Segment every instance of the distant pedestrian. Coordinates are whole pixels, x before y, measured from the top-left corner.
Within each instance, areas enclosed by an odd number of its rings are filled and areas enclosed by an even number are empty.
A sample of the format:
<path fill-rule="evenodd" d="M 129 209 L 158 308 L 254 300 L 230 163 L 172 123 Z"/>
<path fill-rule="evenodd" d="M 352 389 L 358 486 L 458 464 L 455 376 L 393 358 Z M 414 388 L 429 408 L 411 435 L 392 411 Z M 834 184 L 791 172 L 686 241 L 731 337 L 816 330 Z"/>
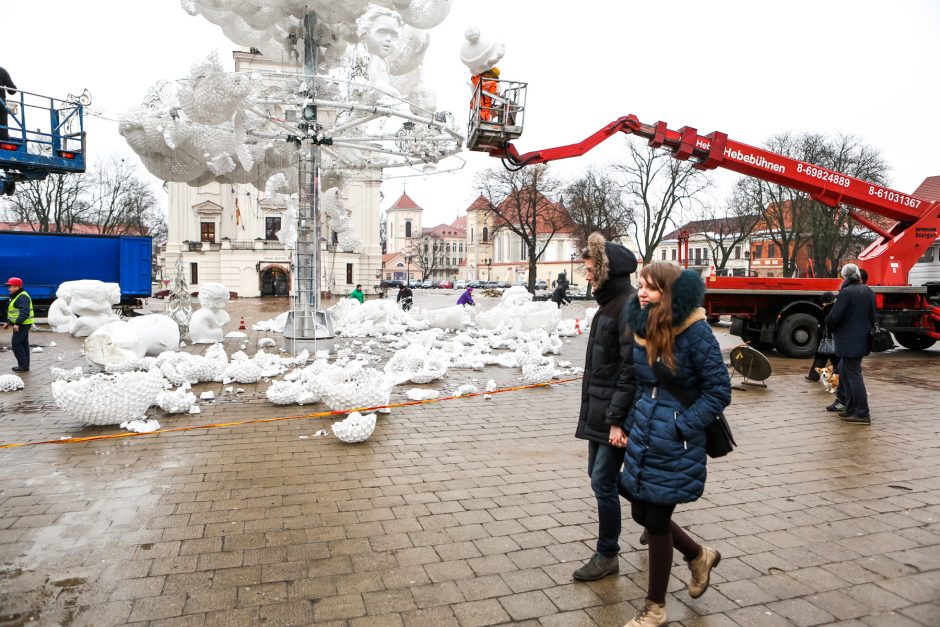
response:
<path fill-rule="evenodd" d="M 636 399 L 626 421 L 627 449 L 621 481 L 631 503 L 632 516 L 649 534 L 648 551 L 649 575 L 646 602 L 626 627 L 656 627 L 666 624 L 665 597 L 672 567 L 674 548 L 682 554 L 690 570 L 689 597 L 698 598 L 708 589 L 711 571 L 722 558 L 717 550 L 699 545 L 671 519 L 677 504 L 696 501 L 703 494 L 706 478 L 706 429 L 731 401 L 731 385 L 718 342 L 707 321 L 704 309 L 700 307 L 704 294 L 704 284 L 698 274 L 668 262 L 654 262 L 643 267 L 636 295 L 628 303 L 628 320 L 636 335 L 633 353 Z M 686 392 L 681 402 L 668 389 Z"/>
<path fill-rule="evenodd" d="M 457 305 L 465 305 L 476 306 L 472 296 L 473 288 L 471 287 L 467 287 L 457 300 Z"/>
<path fill-rule="evenodd" d="M 410 311 L 413 304 L 413 292 L 407 285 L 403 284 L 399 287 L 399 291 L 396 300 L 403 311 Z"/>
<path fill-rule="evenodd" d="M 8 118 L 6 100 L 6 95 L 15 95 L 17 88 L 6 69 L 0 66 L 0 139 L 9 139 L 8 128 Z"/>
<path fill-rule="evenodd" d="M 551 301 L 556 303 L 559 308 L 564 304 L 570 304 L 571 300 L 567 295 L 567 286 L 564 284 L 558 284 L 555 288 L 551 296 Z"/>
<path fill-rule="evenodd" d="M 632 252 L 622 245 L 606 241 L 599 232 L 589 236 L 587 248 L 581 253 L 587 279 L 593 287 L 599 308 L 592 321 L 586 352 L 579 414 L 575 437 L 588 442 L 587 471 L 597 504 L 597 536 L 595 552 L 588 562 L 574 571 L 573 578 L 580 581 L 593 581 L 619 572 L 619 541 L 622 525 L 619 473 L 623 464 L 626 441 L 623 424 L 633 402 L 635 389 L 632 376 L 633 332 L 627 321 L 627 303 L 633 292 L 630 276 L 637 269 L 637 261 Z"/>
<path fill-rule="evenodd" d="M 815 353 L 813 362 L 808 373 L 805 377 L 807 380 L 817 382 L 820 380 L 820 374 L 817 369 L 821 369 L 826 367 L 827 363 L 831 363 L 835 371 L 838 367 L 839 361 L 839 357 L 833 353 L 829 353 L 823 354 L 819 352 L 820 345 L 825 337 L 831 336 L 831 331 L 825 326 L 825 319 L 833 307 L 835 300 L 835 295 L 831 292 L 826 291 L 821 297 L 821 309 L 817 333 L 817 348 Z"/>
<path fill-rule="evenodd" d="M 354 291 L 350 293 L 349 297 L 355 299 L 364 304 L 365 297 L 360 284 L 357 284 Z"/>
<path fill-rule="evenodd" d="M 862 358 L 870 353 L 871 331 L 876 321 L 876 305 L 874 293 L 862 282 L 862 276 L 857 264 L 846 264 L 842 269 L 841 274 L 844 280 L 834 306 L 826 318 L 824 323 L 835 333 L 836 353 L 840 360 L 840 386 L 844 385 L 845 395 L 845 408 L 839 415 L 843 421 L 849 423 L 870 425 L 870 412 L 867 393 L 862 375 L 861 366 Z"/>
<path fill-rule="evenodd" d="M 23 290 L 23 280 L 17 277 L 10 277 L 6 283 L 11 298 L 8 306 L 6 322 L 2 323 L 3 329 L 12 325 L 13 332 L 11 342 L 12 350 L 17 361 L 17 366 L 11 369 L 16 372 L 25 372 L 30 370 L 29 331 L 34 322 L 34 314 L 32 302 L 28 293 Z"/>

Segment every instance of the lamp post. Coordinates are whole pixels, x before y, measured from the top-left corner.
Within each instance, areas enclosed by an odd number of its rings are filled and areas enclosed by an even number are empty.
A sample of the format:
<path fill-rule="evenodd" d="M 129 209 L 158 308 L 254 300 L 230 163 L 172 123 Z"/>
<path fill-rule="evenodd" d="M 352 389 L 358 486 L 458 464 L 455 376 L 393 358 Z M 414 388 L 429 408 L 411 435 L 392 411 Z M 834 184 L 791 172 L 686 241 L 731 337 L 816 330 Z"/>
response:
<path fill-rule="evenodd" d="M 570 255 L 571 266 L 569 275 L 568 280 L 570 286 L 573 282 L 573 268 L 574 262 L 577 256 L 578 256 L 576 252 L 572 252 Z"/>

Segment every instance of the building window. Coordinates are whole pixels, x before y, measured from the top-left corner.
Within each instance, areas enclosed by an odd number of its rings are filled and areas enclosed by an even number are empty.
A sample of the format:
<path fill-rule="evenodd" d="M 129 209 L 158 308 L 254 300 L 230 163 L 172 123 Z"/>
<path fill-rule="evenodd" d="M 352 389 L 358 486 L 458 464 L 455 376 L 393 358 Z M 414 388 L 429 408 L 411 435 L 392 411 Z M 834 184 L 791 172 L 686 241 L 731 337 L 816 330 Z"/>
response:
<path fill-rule="evenodd" d="M 199 280 L 198 271 L 198 262 L 190 262 L 190 284 L 198 284 Z"/>
<path fill-rule="evenodd" d="M 214 243 L 215 241 L 215 222 L 200 222 L 200 241 Z"/>
<path fill-rule="evenodd" d="M 281 217 L 265 217 L 265 240 L 271 241 L 277 239 L 277 232 L 281 230 Z"/>
<path fill-rule="evenodd" d="M 767 254 L 768 258 L 772 258 L 776 257 L 776 253 L 775 246 L 774 244 L 769 244 Z"/>
<path fill-rule="evenodd" d="M 676 261 L 677 259 L 677 249 L 671 249 L 671 257 L 672 261 Z"/>
<path fill-rule="evenodd" d="M 763 250 L 761 249 L 763 248 L 761 244 L 759 244 L 755 246 L 754 253 L 754 258 L 757 259 L 761 259 L 762 257 Z"/>
<path fill-rule="evenodd" d="M 405 237 L 407 238 L 411 238 L 412 236 L 412 223 L 410 220 L 406 220 L 405 225 Z"/>
<path fill-rule="evenodd" d="M 741 247 L 736 245 L 734 253 L 734 258 L 738 261 L 741 257 Z"/>
<path fill-rule="evenodd" d="M 346 263 L 346 283 L 351 285 L 353 282 L 353 263 Z"/>
<path fill-rule="evenodd" d="M 464 246 L 463 242 L 461 242 L 458 244 L 459 248 L 459 252 L 462 253 L 464 252 Z"/>
<path fill-rule="evenodd" d="M 667 254 L 666 249 L 662 249 L 661 254 L 661 260 L 665 261 L 666 260 L 666 256 Z"/>
<path fill-rule="evenodd" d="M 483 226 L 482 237 L 482 242 L 488 242 L 488 237 L 489 231 L 487 226 Z"/>
<path fill-rule="evenodd" d="M 700 248 L 695 248 L 694 251 L 695 251 L 694 255 L 695 259 L 694 264 L 697 265 L 701 265 L 702 261 L 701 250 Z"/>

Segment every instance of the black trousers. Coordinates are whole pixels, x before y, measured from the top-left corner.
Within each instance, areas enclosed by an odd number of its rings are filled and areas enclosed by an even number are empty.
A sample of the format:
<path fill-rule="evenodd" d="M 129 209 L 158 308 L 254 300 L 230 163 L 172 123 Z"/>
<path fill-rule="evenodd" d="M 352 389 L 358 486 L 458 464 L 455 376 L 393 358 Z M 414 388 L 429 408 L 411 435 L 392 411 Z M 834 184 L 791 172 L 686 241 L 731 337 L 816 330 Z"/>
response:
<path fill-rule="evenodd" d="M 29 332 L 31 325 L 19 325 L 19 331 L 13 331 L 11 342 L 11 346 L 19 368 L 25 369 L 29 369 L 30 363 Z"/>
<path fill-rule="evenodd" d="M 814 355 L 814 359 L 808 374 L 807 376 L 814 381 L 820 381 L 820 376 L 818 372 L 816 372 L 816 368 L 826 368 L 827 362 L 831 362 L 834 368 L 834 372 L 838 372 L 838 368 L 840 359 L 837 355 L 821 355 L 817 353 Z"/>
<path fill-rule="evenodd" d="M 844 381 L 846 397 L 845 401 L 846 411 L 859 416 L 868 416 L 870 412 L 867 392 L 862 375 L 861 366 L 862 358 L 842 358 L 840 365 L 840 384 Z"/>

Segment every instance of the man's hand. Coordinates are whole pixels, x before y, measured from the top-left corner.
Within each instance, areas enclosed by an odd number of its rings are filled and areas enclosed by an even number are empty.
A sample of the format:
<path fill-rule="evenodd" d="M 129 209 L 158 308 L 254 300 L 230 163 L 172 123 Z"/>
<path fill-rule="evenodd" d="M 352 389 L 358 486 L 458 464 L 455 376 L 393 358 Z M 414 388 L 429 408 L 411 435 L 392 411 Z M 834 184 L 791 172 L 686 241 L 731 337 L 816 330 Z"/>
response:
<path fill-rule="evenodd" d="M 9 325 L 9 324 L 5 322 L 0 325 L 4 329 L 6 329 Z"/>
<path fill-rule="evenodd" d="M 627 436 L 621 427 L 614 425 L 610 426 L 609 443 L 613 446 L 621 448 L 626 447 L 627 441 Z"/>
<path fill-rule="evenodd" d="M 15 332 L 19 332 L 20 330 L 20 325 L 16 324 L 14 324 L 13 327 L 13 331 Z"/>

